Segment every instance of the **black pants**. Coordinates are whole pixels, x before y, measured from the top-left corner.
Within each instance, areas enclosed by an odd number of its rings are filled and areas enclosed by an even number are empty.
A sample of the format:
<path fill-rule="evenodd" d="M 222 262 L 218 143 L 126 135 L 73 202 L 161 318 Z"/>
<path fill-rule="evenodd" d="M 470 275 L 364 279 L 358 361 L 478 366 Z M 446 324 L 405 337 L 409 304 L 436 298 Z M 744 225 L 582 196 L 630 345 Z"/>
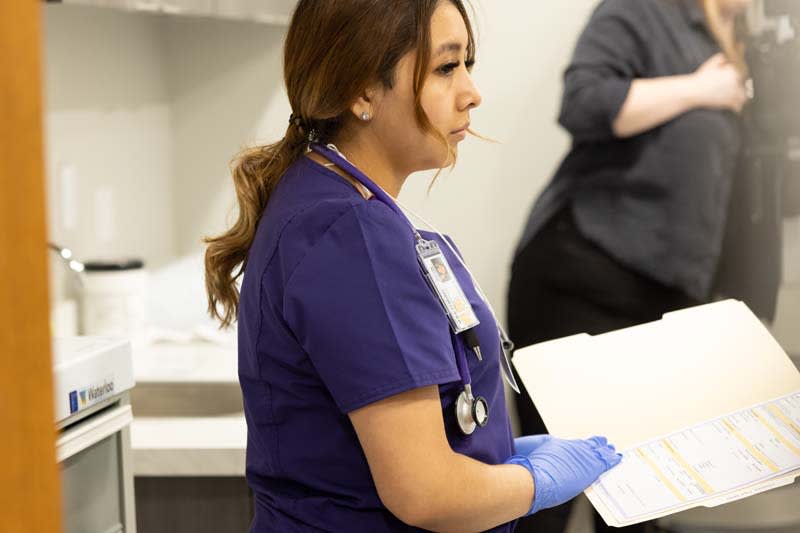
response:
<path fill-rule="evenodd" d="M 545 341 L 581 333 L 595 335 L 660 319 L 665 312 L 701 304 L 682 292 L 662 285 L 625 267 L 614 260 L 603 250 L 582 236 L 574 222 L 570 208 L 565 208 L 552 218 L 515 259 L 512 269 L 507 312 L 510 337 L 518 348 Z M 516 532 L 559 533 L 565 530 L 570 511 L 570 503 L 541 511 L 519 522 Z M 548 432 L 529 395 L 519 379 L 522 394 L 515 396 L 523 435 Z M 595 531 L 645 532 L 646 523 L 624 528 L 609 528 L 595 512 Z"/>

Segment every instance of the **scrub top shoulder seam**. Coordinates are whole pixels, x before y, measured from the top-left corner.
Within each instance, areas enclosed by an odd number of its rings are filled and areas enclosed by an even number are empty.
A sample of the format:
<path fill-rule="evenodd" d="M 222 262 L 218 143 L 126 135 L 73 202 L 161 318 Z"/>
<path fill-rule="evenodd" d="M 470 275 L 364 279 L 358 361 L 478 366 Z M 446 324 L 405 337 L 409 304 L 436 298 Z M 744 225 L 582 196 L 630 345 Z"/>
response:
<path fill-rule="evenodd" d="M 277 231 L 278 237 L 274 245 L 269 253 L 269 257 L 264 264 L 261 269 L 258 276 L 259 282 L 259 287 L 264 291 L 264 278 L 267 274 L 270 265 L 275 258 L 280 242 L 287 227 L 300 216 L 307 212 L 316 208 L 323 203 L 330 202 L 332 198 L 326 198 L 306 205 L 297 210 L 282 223 Z M 346 197 L 342 197 L 344 205 L 339 213 L 337 213 L 325 230 L 320 235 L 321 240 L 329 229 L 342 217 L 356 205 L 351 198 Z M 261 291 L 259 291 L 259 301 L 260 315 L 259 328 L 255 342 L 255 348 L 261 345 L 263 329 L 263 313 L 262 298 Z M 292 268 L 292 272 L 287 276 L 287 286 L 295 270 L 302 262 L 306 254 L 310 252 L 313 248 L 312 246 L 297 262 Z M 256 362 L 257 368 L 257 378 L 262 380 L 261 361 L 257 358 Z"/>
<path fill-rule="evenodd" d="M 361 231 L 362 241 L 364 236 L 363 230 L 361 224 L 361 219 L 358 214 L 358 208 L 366 204 L 367 200 L 362 198 L 364 203 L 355 203 L 344 209 L 325 229 L 319 236 L 312 246 L 311 245 L 293 268 L 291 273 L 287 278 L 284 286 L 286 290 L 291 284 L 295 273 L 307 257 L 316 250 L 318 244 L 322 242 L 332 229 L 347 215 L 352 213 L 356 220 Z M 265 269 L 261 276 L 262 282 L 267 269 Z M 382 203 L 378 203 L 377 208 L 384 207 Z M 392 216 L 397 216 L 395 213 L 389 210 Z M 377 288 L 379 288 L 376 280 L 373 279 Z M 381 300 L 383 300 L 383 294 L 381 293 Z M 372 264 L 372 260 L 370 256 L 370 264 Z"/>
<path fill-rule="evenodd" d="M 261 292 L 266 290 L 264 279 L 269 271 L 269 267 L 276 257 L 280 241 L 283 237 L 284 230 L 299 216 L 308 211 L 329 200 L 321 200 L 306 206 L 292 214 L 292 216 L 287 219 L 278 232 L 278 239 L 262 269 L 259 276 L 259 313 L 260 317 L 259 324 L 259 328 L 255 343 L 256 351 L 261 345 L 264 320 L 264 309 Z M 324 237 L 331 228 L 355 206 L 351 204 L 346 206 L 337 214 L 315 242 L 297 261 L 286 278 L 285 287 L 290 284 L 294 273 L 306 257 Z M 263 380 L 260 358 L 256 358 L 257 370 L 257 379 Z"/>
<path fill-rule="evenodd" d="M 345 216 L 354 211 L 357 205 L 350 202 L 347 206 L 343 207 L 342 211 L 336 215 L 319 235 L 312 245 L 308 247 L 303 256 L 298 259 L 296 263 L 292 268 L 285 281 L 284 287 L 288 287 L 291 283 L 295 273 L 298 268 L 304 261 L 316 248 L 318 244 L 324 240 L 327 235 L 335 225 L 341 221 Z M 281 229 L 279 233 L 278 244 L 283 237 L 283 234 L 286 227 L 293 222 L 295 218 L 303 213 L 312 209 L 327 201 L 323 199 L 296 212 L 292 216 Z M 268 269 L 266 266 L 261 274 L 261 282 L 263 287 L 263 279 Z M 267 267 L 275 257 L 275 252 L 273 251 L 272 255 L 267 263 Z M 276 250 L 278 246 L 276 243 Z"/>

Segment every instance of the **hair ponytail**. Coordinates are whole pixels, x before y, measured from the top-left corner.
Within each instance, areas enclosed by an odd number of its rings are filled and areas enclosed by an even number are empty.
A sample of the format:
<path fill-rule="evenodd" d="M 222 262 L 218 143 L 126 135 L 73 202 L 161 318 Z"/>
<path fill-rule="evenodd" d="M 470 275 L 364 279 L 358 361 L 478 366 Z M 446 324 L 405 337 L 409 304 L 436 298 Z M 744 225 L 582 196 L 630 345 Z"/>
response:
<path fill-rule="evenodd" d="M 218 236 L 205 238 L 204 242 L 208 245 L 205 254 L 205 279 L 208 301 L 208 312 L 212 317 L 220 320 L 222 329 L 230 326 L 236 318 L 239 299 L 237 280 L 243 274 L 249 249 L 254 238 L 258 223 L 273 191 L 283 173 L 305 150 L 305 137 L 303 128 L 292 122 L 287 130 L 286 136 L 276 143 L 247 149 L 238 154 L 232 163 L 232 175 L 238 203 L 238 219 L 229 230 Z"/>

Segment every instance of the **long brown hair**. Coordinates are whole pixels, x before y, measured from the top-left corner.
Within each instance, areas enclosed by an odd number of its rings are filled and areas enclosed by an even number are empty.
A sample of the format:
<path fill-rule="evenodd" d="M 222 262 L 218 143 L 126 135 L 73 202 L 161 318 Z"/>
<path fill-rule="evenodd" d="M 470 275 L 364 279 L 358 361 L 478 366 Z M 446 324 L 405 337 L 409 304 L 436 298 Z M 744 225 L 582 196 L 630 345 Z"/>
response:
<path fill-rule="evenodd" d="M 437 138 L 445 146 L 450 147 L 444 136 L 433 127 L 420 103 L 420 94 L 430 66 L 430 33 L 431 19 L 439 1 L 449 1 L 458 9 L 464 20 L 468 34 L 467 58 L 472 61 L 475 51 L 473 32 L 463 0 L 300 0 L 294 12 L 285 42 L 284 57 L 284 79 L 292 113 L 284 138 L 272 144 L 245 149 L 232 162 L 232 173 L 238 204 L 238 220 L 224 234 L 204 239 L 208 245 L 205 256 L 206 284 L 209 314 L 221 321 L 221 327 L 228 327 L 236 319 L 239 301 L 237 279 L 243 274 L 256 229 L 273 190 L 288 167 L 304 154 L 310 136 L 327 143 L 336 136 L 349 118 L 350 106 L 372 84 L 379 82 L 386 88 L 393 88 L 395 67 L 406 53 L 417 51 L 414 71 L 415 117 L 421 129 Z"/>
<path fill-rule="evenodd" d="M 702 5 L 705 16 L 707 27 L 723 53 L 732 64 L 737 68 L 745 79 L 748 75 L 748 68 L 745 59 L 745 48 L 744 44 L 740 38 L 744 30 L 743 25 L 743 17 L 737 17 L 736 26 L 735 30 L 733 34 L 726 32 L 722 29 L 721 12 L 719 0 L 701 0 Z"/>

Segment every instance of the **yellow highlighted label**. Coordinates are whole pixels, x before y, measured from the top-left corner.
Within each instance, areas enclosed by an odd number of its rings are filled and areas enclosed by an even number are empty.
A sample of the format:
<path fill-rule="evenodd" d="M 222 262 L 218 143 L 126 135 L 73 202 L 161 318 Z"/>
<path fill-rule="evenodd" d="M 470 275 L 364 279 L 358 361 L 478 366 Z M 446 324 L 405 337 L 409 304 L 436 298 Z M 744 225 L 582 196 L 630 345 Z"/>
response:
<path fill-rule="evenodd" d="M 706 480 L 681 456 L 666 439 L 662 441 L 663 446 L 669 451 L 675 461 L 683 468 L 687 471 L 704 492 L 706 494 L 710 494 L 714 492 L 714 490 Z"/>
<path fill-rule="evenodd" d="M 734 435 L 746 448 L 752 455 L 773 472 L 778 472 L 779 470 L 776 464 L 767 457 L 762 452 L 758 450 L 727 420 L 722 420 L 732 435 Z"/>
<path fill-rule="evenodd" d="M 641 448 L 636 450 L 636 452 L 647 464 L 651 468 L 666 487 L 682 502 L 686 501 L 686 499 L 667 477 L 662 472 L 651 458 L 647 456 Z"/>
<path fill-rule="evenodd" d="M 782 444 L 790 450 L 797 455 L 800 455 L 800 449 L 789 441 L 775 428 L 765 419 L 753 409 L 751 412 Z"/>
<path fill-rule="evenodd" d="M 797 435 L 800 439 L 800 427 L 787 417 L 783 411 L 779 409 L 776 405 L 773 404 L 768 406 L 768 409 L 788 427 L 792 429 Z"/>

